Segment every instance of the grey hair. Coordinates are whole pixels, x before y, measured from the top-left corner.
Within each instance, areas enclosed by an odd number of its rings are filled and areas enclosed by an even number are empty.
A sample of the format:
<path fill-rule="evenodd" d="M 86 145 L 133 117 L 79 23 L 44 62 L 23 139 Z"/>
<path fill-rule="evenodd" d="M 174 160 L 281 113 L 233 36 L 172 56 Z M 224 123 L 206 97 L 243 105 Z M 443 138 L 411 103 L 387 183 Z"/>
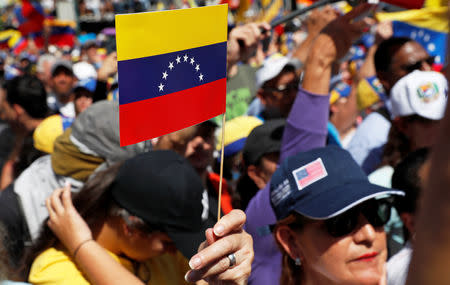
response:
<path fill-rule="evenodd" d="M 143 231 L 147 231 L 151 229 L 150 228 L 146 222 L 142 219 L 136 216 L 131 214 L 127 209 L 122 208 L 115 203 L 114 203 L 109 212 L 110 215 L 113 216 L 119 217 L 124 220 L 124 221 L 129 228 L 136 229 Z"/>
<path fill-rule="evenodd" d="M 44 72 L 44 65 L 46 62 L 50 62 L 52 66 L 55 61 L 56 63 L 56 57 L 50 54 L 45 54 L 41 56 L 40 56 L 37 63 L 36 70 L 38 72 Z"/>

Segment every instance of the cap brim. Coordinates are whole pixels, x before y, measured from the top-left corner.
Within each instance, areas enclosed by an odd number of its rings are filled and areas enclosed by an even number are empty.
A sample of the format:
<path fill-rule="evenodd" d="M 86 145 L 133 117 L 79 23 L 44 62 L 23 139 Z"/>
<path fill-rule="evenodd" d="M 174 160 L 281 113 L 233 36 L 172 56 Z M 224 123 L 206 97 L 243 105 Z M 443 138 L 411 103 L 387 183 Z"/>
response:
<path fill-rule="evenodd" d="M 197 231 L 193 232 L 187 232 L 172 230 L 167 230 L 168 235 L 176 245 L 177 250 L 181 252 L 187 259 L 189 259 L 196 254 L 201 243 L 206 240 L 205 231 L 209 228 L 213 227 L 214 224 L 209 220 L 203 224 L 202 228 Z"/>
<path fill-rule="evenodd" d="M 322 193 L 319 195 L 312 195 L 301 204 L 296 207 L 295 211 L 309 218 L 322 220 L 332 218 L 370 199 L 385 195 L 398 195 L 403 196 L 404 192 L 399 190 L 382 187 L 368 182 L 362 182 L 360 183 L 348 184 L 331 189 L 326 194 Z M 352 192 L 352 196 L 348 194 Z"/>

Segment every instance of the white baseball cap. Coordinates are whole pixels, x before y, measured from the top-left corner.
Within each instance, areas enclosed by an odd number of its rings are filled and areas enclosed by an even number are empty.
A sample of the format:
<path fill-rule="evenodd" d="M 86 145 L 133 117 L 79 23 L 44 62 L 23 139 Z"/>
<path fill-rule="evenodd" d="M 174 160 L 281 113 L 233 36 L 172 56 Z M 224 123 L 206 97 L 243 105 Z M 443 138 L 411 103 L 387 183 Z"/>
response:
<path fill-rule="evenodd" d="M 391 91 L 391 101 L 392 107 L 391 111 L 393 117 L 413 115 L 416 114 L 422 117 L 432 120 L 439 120 L 443 118 L 447 101 L 447 96 L 448 84 L 446 78 L 440 73 L 432 71 L 421 71 L 417 70 L 400 79 L 393 87 Z"/>
<path fill-rule="evenodd" d="M 73 71 L 78 80 L 94 79 L 98 78 L 97 77 L 97 72 L 92 64 L 85 62 L 79 62 L 73 65 Z"/>
<path fill-rule="evenodd" d="M 280 54 L 274 54 L 266 59 L 263 64 L 256 72 L 256 87 L 259 88 L 266 82 L 276 77 L 283 70 L 286 65 L 292 65 L 296 69 L 300 68 L 302 64 L 300 61 L 286 57 Z"/>

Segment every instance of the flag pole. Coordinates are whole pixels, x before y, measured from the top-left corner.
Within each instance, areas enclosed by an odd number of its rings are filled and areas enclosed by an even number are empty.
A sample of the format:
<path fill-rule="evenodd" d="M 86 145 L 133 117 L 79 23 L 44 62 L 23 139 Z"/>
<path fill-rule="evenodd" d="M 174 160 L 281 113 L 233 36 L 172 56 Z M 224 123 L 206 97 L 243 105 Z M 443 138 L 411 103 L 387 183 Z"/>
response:
<path fill-rule="evenodd" d="M 226 117 L 226 113 L 224 113 L 222 119 L 222 131 L 221 150 L 220 169 L 219 181 L 219 185 L 218 204 L 218 212 L 217 219 L 219 222 L 221 215 L 221 204 L 222 188 L 223 172 L 224 152 L 225 131 L 225 125 Z"/>

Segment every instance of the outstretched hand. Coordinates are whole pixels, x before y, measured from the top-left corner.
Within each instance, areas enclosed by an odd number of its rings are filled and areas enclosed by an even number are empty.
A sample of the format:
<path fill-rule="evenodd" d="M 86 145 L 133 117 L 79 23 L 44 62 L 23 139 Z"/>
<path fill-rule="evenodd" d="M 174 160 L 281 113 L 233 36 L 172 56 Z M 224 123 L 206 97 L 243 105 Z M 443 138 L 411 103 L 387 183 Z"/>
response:
<path fill-rule="evenodd" d="M 366 13 L 375 8 L 377 6 L 370 4 L 363 4 L 354 8 L 353 10 L 342 16 L 337 18 L 329 23 L 321 32 L 321 34 L 326 35 L 331 39 L 334 44 L 334 49 L 330 50 L 332 57 L 336 60 L 340 59 L 347 53 L 353 42 L 361 36 L 363 32 L 367 32 L 371 24 L 370 20 L 365 18 L 359 19 L 361 17 Z"/>
<path fill-rule="evenodd" d="M 105 59 L 102 64 L 97 73 L 97 79 L 101 81 L 107 81 L 109 77 L 114 75 L 117 71 L 117 53 L 115 52 L 111 52 Z"/>
<path fill-rule="evenodd" d="M 244 212 L 237 210 L 233 210 L 228 214 L 221 218 L 211 230 L 211 228 L 206 231 L 206 240 L 200 245 L 198 253 L 191 258 L 189 264 L 192 269 L 186 275 L 186 280 L 190 282 L 195 282 L 203 279 L 210 284 L 246 284 L 251 271 L 251 264 L 254 258 L 253 245 L 253 241 L 250 235 L 242 229 L 246 219 Z M 230 254 L 233 254 L 235 258 L 235 265 L 231 264 Z"/>
<path fill-rule="evenodd" d="M 267 23 L 249 23 L 235 28 L 231 31 L 228 38 L 227 49 L 227 62 L 228 66 L 233 65 L 238 62 L 246 60 L 250 56 L 255 52 L 258 46 L 258 43 L 269 35 L 269 33 L 263 33 L 260 31 L 270 31 L 270 25 Z"/>
<path fill-rule="evenodd" d="M 77 247 L 84 242 L 92 239 L 92 233 L 87 224 L 77 211 L 73 205 L 71 197 L 70 184 L 69 184 L 62 188 L 55 190 L 50 197 L 46 199 L 46 206 L 49 213 L 49 218 L 47 223 L 50 228 L 70 253 L 73 254 Z"/>

